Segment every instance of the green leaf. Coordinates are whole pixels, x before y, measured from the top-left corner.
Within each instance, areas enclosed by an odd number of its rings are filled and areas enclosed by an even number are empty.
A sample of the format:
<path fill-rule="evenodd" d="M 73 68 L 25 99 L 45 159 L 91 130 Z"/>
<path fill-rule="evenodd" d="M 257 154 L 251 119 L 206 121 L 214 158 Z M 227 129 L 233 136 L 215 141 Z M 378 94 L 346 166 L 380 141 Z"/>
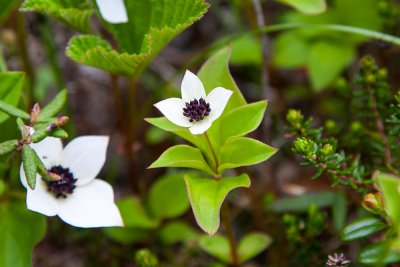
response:
<path fill-rule="evenodd" d="M 328 207 L 332 205 L 334 201 L 336 193 L 331 191 L 321 191 L 323 192 L 312 193 L 308 193 L 303 195 L 283 198 L 276 201 L 267 209 L 272 209 L 273 211 L 282 213 L 293 212 L 306 212 L 311 205 L 315 204 L 319 208 Z"/>
<path fill-rule="evenodd" d="M 277 1 L 291 6 L 297 10 L 303 13 L 313 15 L 322 13 L 326 11 L 327 7 L 325 0 L 277 0 Z"/>
<path fill-rule="evenodd" d="M 63 139 L 67 139 L 69 135 L 68 134 L 66 131 L 60 128 L 58 128 L 50 132 L 50 136 L 57 138 Z"/>
<path fill-rule="evenodd" d="M 90 33 L 91 31 L 89 21 L 90 17 L 93 12 L 93 10 L 87 5 L 86 1 L 78 0 L 27 0 L 21 5 L 21 10 L 26 12 L 29 11 L 37 12 L 51 17 L 73 28 L 78 31 L 85 33 Z"/>
<path fill-rule="evenodd" d="M 400 184 L 400 178 L 386 173 L 378 172 L 375 174 L 375 178 L 378 185 L 383 196 L 384 204 L 384 208 L 387 214 L 390 218 L 394 226 L 400 227 L 400 209 L 397 207 L 400 202 L 400 194 L 399 190 Z"/>
<path fill-rule="evenodd" d="M 151 229 L 155 228 L 159 225 L 159 221 L 155 219 L 150 217 L 140 201 L 134 197 L 130 197 L 119 200 L 116 203 L 121 213 L 124 223 L 125 227 L 132 227 L 144 229 Z"/>
<path fill-rule="evenodd" d="M 150 231 L 145 230 L 140 228 L 128 227 L 113 227 L 111 228 L 103 228 L 103 231 L 106 236 L 112 240 L 119 243 L 124 244 L 133 244 L 139 242 L 144 242 L 145 240 L 149 240 L 151 237 Z"/>
<path fill-rule="evenodd" d="M 104 21 L 106 25 L 114 35 L 121 47 L 121 51 L 113 50 L 107 42 L 95 36 L 82 36 L 74 37 L 70 42 L 67 48 L 67 56 L 78 63 L 95 67 L 111 73 L 138 77 L 151 60 L 176 36 L 181 32 L 203 16 L 207 9 L 208 5 L 205 1 L 199 0 L 138 0 L 134 1 L 125 1 L 125 4 L 129 20 L 127 23 L 115 24 L 110 24 Z"/>
<path fill-rule="evenodd" d="M 315 90 L 318 91 L 330 85 L 346 66 L 350 64 L 355 55 L 355 50 L 352 45 L 334 43 L 330 43 L 322 41 L 314 44 L 310 49 L 310 53 L 307 65 L 309 72 L 312 85 Z"/>
<path fill-rule="evenodd" d="M 173 175 L 167 175 L 160 178 L 154 183 L 149 193 L 148 205 L 153 215 L 157 218 L 173 218 L 181 215 L 186 212 L 189 207 L 189 203 L 186 192 L 186 188 L 183 175 L 175 174 Z"/>
<path fill-rule="evenodd" d="M 25 267 L 32 266 L 32 252 L 35 245 L 44 237 L 46 226 L 45 217 L 26 209 L 26 204 L 22 202 L 0 202 L 0 209 L 0 266 L 9 267 L 7 266 L 18 267 Z"/>
<path fill-rule="evenodd" d="M 295 32 L 288 32 L 280 35 L 275 39 L 274 48 L 274 63 L 278 66 L 282 68 L 296 68 L 304 66 L 306 64 L 309 53 L 309 46 L 306 40 L 302 36 L 302 35 Z"/>
<path fill-rule="evenodd" d="M 239 243 L 238 249 L 239 259 L 240 263 L 246 262 L 260 253 L 266 249 L 270 245 L 272 240 L 268 235 L 261 233 L 250 233 L 245 236 Z M 230 248 L 229 242 L 226 237 L 219 235 L 211 236 L 203 236 L 200 238 L 199 245 L 203 250 L 217 258 L 226 263 L 232 263 L 231 257 Z"/>
<path fill-rule="evenodd" d="M 228 193 L 232 190 L 239 187 L 250 187 L 250 179 L 246 173 L 239 176 L 223 178 L 219 180 L 191 176 L 185 175 L 185 180 L 188 192 L 190 203 L 197 223 L 200 227 L 203 230 L 211 236 L 215 234 L 219 227 L 220 219 L 219 215 L 221 206 Z"/>
<path fill-rule="evenodd" d="M 0 24 L 2 24 L 8 17 L 11 11 L 18 6 L 19 1 L 15 0 L 0 0 Z"/>
<path fill-rule="evenodd" d="M 22 148 L 22 154 L 23 168 L 26 175 L 28 185 L 32 190 L 35 188 L 36 182 L 37 169 L 35 159 L 36 156 L 37 158 L 36 152 L 28 145 L 24 145 Z"/>
<path fill-rule="evenodd" d="M 0 143 L 0 156 L 2 156 L 8 154 L 16 150 L 18 144 L 18 140 L 10 140 L 8 141 L 7 141 Z"/>
<path fill-rule="evenodd" d="M 245 35 L 239 38 L 234 39 L 231 44 L 232 48 L 232 53 L 230 61 L 232 64 L 245 65 L 260 65 L 262 62 L 262 51 L 260 41 L 254 35 Z"/>
<path fill-rule="evenodd" d="M 235 168 L 243 166 L 247 166 L 257 164 L 263 162 L 276 153 L 277 149 L 274 148 L 254 139 L 243 137 L 238 137 L 231 139 L 222 146 L 221 151 L 221 164 L 218 169 L 220 172 L 226 169 Z"/>
<path fill-rule="evenodd" d="M 166 244 L 171 245 L 180 242 L 187 243 L 195 240 L 199 237 L 199 233 L 195 230 L 194 230 L 192 226 L 183 221 L 172 221 L 164 226 L 161 230 L 159 234 L 159 238 Z"/>
<path fill-rule="evenodd" d="M 199 244 L 202 249 L 220 260 L 226 263 L 230 263 L 231 262 L 229 241 L 224 237 L 220 235 L 216 235 L 211 237 L 209 236 L 202 236 L 200 239 Z"/>
<path fill-rule="evenodd" d="M 31 136 L 33 142 L 36 143 L 41 141 L 49 135 L 51 133 L 47 130 L 47 126 L 43 125 L 40 125 L 40 127 L 35 126 L 35 131 Z"/>
<path fill-rule="evenodd" d="M 346 195 L 342 192 L 336 192 L 333 203 L 332 204 L 332 216 L 334 225 L 336 229 L 336 230 L 340 230 L 343 226 L 346 220 L 347 212 L 347 206 Z"/>
<path fill-rule="evenodd" d="M 365 217 L 367 218 L 362 218 L 355 221 L 347 225 L 341 230 L 340 234 L 340 238 L 344 241 L 351 241 L 367 237 L 387 227 L 388 225 L 383 221 L 382 220 L 375 217 Z"/>
<path fill-rule="evenodd" d="M 240 241 L 238 249 L 240 263 L 246 262 L 262 252 L 263 251 L 270 245 L 272 241 L 271 237 L 265 234 L 261 233 L 251 233 L 249 234 L 248 234 Z"/>
<path fill-rule="evenodd" d="M 380 266 L 384 264 L 394 263 L 400 261 L 400 253 L 396 252 L 390 250 L 390 243 L 386 242 L 381 242 L 383 243 L 378 243 L 370 245 L 364 248 L 360 253 L 358 257 L 358 261 L 362 264 L 364 264 L 376 266 Z"/>
<path fill-rule="evenodd" d="M 19 103 L 22 90 L 25 84 L 25 74 L 21 72 L 0 72 L 0 110 L 4 112 L 0 112 L 0 123 L 4 122 L 9 116 L 7 115 L 11 115 L 16 117 L 20 117 L 24 119 L 29 119 L 29 114 L 14 107 Z"/>
<path fill-rule="evenodd" d="M 190 168 L 202 170 L 209 174 L 213 174 L 213 172 L 208 165 L 204 158 L 199 149 L 186 145 L 178 145 L 170 148 L 165 151 L 149 168 L 171 167 L 175 167 Z"/>
<path fill-rule="evenodd" d="M 267 101 L 260 101 L 258 102 L 241 106 L 231 111 L 224 116 L 221 120 L 220 126 L 221 136 L 221 141 L 222 145 L 229 137 L 234 137 L 243 136 L 257 129 L 262 121 L 267 105 Z"/>
<path fill-rule="evenodd" d="M 61 111 L 65 104 L 67 100 L 67 90 L 65 89 L 63 90 L 62 90 L 54 97 L 52 101 L 48 103 L 45 107 L 42 108 L 39 114 L 38 121 L 42 121 L 50 119 L 50 118 L 55 116 Z"/>

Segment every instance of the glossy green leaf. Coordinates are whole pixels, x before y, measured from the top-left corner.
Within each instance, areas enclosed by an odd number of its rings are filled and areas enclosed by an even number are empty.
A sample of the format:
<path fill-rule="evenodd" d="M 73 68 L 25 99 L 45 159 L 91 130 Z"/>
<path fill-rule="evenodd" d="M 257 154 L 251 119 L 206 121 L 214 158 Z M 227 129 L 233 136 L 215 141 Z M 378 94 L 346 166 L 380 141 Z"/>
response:
<path fill-rule="evenodd" d="M 358 261 L 362 264 L 370 265 L 375 266 L 380 266 L 386 264 L 398 262 L 400 261 L 400 253 L 396 252 L 390 250 L 390 243 L 386 242 L 381 242 L 383 243 L 378 243 L 370 245 L 362 249 L 358 257 Z"/>
<path fill-rule="evenodd" d="M 0 143 L 0 156 L 2 156 L 8 154 L 16 150 L 18 144 L 18 140 L 10 140 Z"/>
<path fill-rule="evenodd" d="M 27 210 L 25 202 L 1 202 L 0 205 L 0 262 L 0 267 L 25 267 L 32 266 L 32 252 L 35 245 L 44 237 L 46 226 L 45 217 L 39 214 Z"/>
<path fill-rule="evenodd" d="M 276 153 L 277 149 L 274 148 L 254 139 L 243 137 L 238 137 L 231 139 L 222 146 L 221 151 L 221 160 L 220 165 L 218 169 L 221 171 L 232 168 L 257 164 L 263 162 Z"/>
<path fill-rule="evenodd" d="M 231 262 L 230 255 L 230 248 L 229 241 L 224 237 L 220 235 L 216 235 L 211 237 L 209 236 L 204 236 L 200 238 L 199 244 L 202 249 L 211 255 L 226 263 L 230 263 Z"/>
<path fill-rule="evenodd" d="M 185 183 L 182 175 L 178 174 L 170 174 L 172 175 L 167 175 L 160 178 L 155 182 L 150 190 L 148 200 L 148 206 L 152 213 L 156 218 L 173 218 L 181 215 L 186 212 L 190 205 L 187 196 Z"/>
<path fill-rule="evenodd" d="M 25 77 L 24 73 L 20 72 L 0 72 L 0 111 L 4 111 L 0 112 L 0 123 L 4 122 L 9 116 L 7 114 L 11 115 L 16 117 L 20 117 L 24 119 L 29 119 L 29 114 L 14 107 L 19 103 L 22 90 L 25 84 Z M 5 112 L 8 114 L 2 113 Z"/>
<path fill-rule="evenodd" d="M 138 76 L 152 59 L 177 35 L 193 23 L 201 18 L 207 10 L 208 5 L 205 1 L 199 0 L 137 0 L 135 1 L 125 1 L 125 4 L 129 20 L 127 23 L 115 24 L 110 24 L 103 21 L 107 27 L 114 35 L 120 46 L 121 51 L 113 50 L 107 42 L 95 36 L 80 36 L 73 38 L 70 42 L 66 52 L 69 57 L 78 63 L 95 67 L 111 73 L 133 76 Z"/>
<path fill-rule="evenodd" d="M 21 9 L 23 11 L 31 11 L 40 13 L 51 17 L 73 28 L 78 31 L 85 33 L 91 32 L 89 21 L 93 10 L 87 5 L 86 1 L 78 0 L 67 0 L 69 1 L 61 0 L 27 0 L 22 4 Z"/>
<path fill-rule="evenodd" d="M 325 12 L 327 8 L 327 4 L 326 4 L 325 0 L 277 0 L 277 1 L 291 6 L 297 10 L 303 13 L 308 14 L 317 14 Z"/>
<path fill-rule="evenodd" d="M 159 234 L 159 238 L 166 244 L 171 245 L 175 243 L 182 242 L 187 243 L 195 240 L 199 237 L 199 233 L 191 226 L 185 222 L 183 221 L 172 221 L 164 226 L 161 230 Z"/>
<path fill-rule="evenodd" d="M 310 53 L 307 64 L 309 72 L 312 85 L 314 89 L 318 91 L 330 85 L 346 66 L 351 62 L 355 55 L 355 50 L 352 45 L 332 43 L 326 42 L 316 42 L 310 49 Z"/>
<path fill-rule="evenodd" d="M 383 197 L 384 203 L 384 208 L 387 214 L 390 218 L 394 226 L 400 227 L 400 211 L 399 207 L 400 199 L 400 194 L 399 190 L 400 186 L 400 178 L 387 173 L 377 172 L 375 175 L 376 182 L 379 187 Z"/>
<path fill-rule="evenodd" d="M 60 91 L 47 105 L 42 108 L 39 114 L 38 121 L 48 120 L 48 119 L 57 115 L 63 108 L 67 100 L 67 91 L 65 88 L 64 90 Z"/>
<path fill-rule="evenodd" d="M 340 234 L 340 238 L 344 241 L 350 241 L 367 237 L 387 227 L 388 226 L 385 222 L 378 218 L 374 217 L 365 217 L 367 218 L 362 218 L 355 221 L 347 225 L 341 230 Z"/>
<path fill-rule="evenodd" d="M 196 148 L 186 145 L 176 145 L 166 150 L 149 168 L 171 167 L 175 167 L 190 168 L 202 170 L 212 175 L 212 171 L 203 157 L 200 150 Z"/>
<path fill-rule="evenodd" d="M 30 188 L 33 189 L 35 188 L 36 182 L 37 167 L 36 166 L 35 157 L 37 157 L 36 152 L 28 145 L 24 145 L 22 148 L 22 154 L 23 168 L 26 175 L 27 182 Z"/>
<path fill-rule="evenodd" d="M 270 245 L 272 241 L 271 237 L 263 233 L 250 233 L 243 237 L 244 238 L 240 241 L 238 249 L 239 257 L 241 263 L 248 261 L 262 252 Z"/>
<path fill-rule="evenodd" d="M 10 14 L 11 11 L 18 6 L 19 2 L 18 0 L 0 0 L 0 24 L 1 24 L 7 19 Z"/>
<path fill-rule="evenodd" d="M 220 126 L 221 136 L 221 143 L 224 143 L 224 141 L 231 137 L 243 136 L 253 131 L 258 128 L 262 121 L 267 105 L 267 101 L 260 101 L 258 102 L 241 106 L 231 111 L 224 116 L 221 120 Z"/>
<path fill-rule="evenodd" d="M 196 221 L 200 228 L 210 235 L 214 235 L 218 229 L 220 224 L 220 209 L 223 202 L 228 193 L 234 189 L 240 187 L 250 187 L 250 179 L 245 173 L 239 176 L 223 178 L 217 181 L 209 178 L 202 178 L 186 175 L 185 180 L 188 192 L 190 202 Z"/>

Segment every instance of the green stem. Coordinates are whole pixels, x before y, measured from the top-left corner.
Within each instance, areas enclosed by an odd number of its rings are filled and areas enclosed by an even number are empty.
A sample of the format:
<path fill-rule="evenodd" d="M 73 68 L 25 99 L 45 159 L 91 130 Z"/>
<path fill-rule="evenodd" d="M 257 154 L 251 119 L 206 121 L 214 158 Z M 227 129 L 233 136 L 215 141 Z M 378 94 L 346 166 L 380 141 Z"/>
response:
<path fill-rule="evenodd" d="M 214 176 L 218 181 L 221 177 L 221 175 L 218 170 L 219 164 L 218 158 L 209 138 L 207 132 L 205 132 L 204 135 L 206 140 L 208 144 L 213 157 L 214 165 L 215 176 Z"/>

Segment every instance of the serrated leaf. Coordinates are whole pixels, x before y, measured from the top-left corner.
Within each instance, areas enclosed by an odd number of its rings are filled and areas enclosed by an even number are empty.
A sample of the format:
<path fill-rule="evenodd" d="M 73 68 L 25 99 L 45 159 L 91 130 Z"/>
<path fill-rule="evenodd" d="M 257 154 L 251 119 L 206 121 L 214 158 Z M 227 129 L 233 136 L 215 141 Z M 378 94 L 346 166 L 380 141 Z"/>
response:
<path fill-rule="evenodd" d="M 83 33 L 90 33 L 91 31 L 89 21 L 90 17 L 93 12 L 93 10 L 87 5 L 86 1 L 76 0 L 70 0 L 66 1 L 62 0 L 27 0 L 21 5 L 21 10 L 26 12 L 29 11 L 37 12 L 51 17 Z"/>
<path fill-rule="evenodd" d="M 233 137 L 243 136 L 255 130 L 259 126 L 262 121 L 267 105 L 267 101 L 260 101 L 255 103 L 244 105 L 232 110 L 224 116 L 221 120 L 220 126 L 221 136 L 221 143 L 223 144 L 228 138 Z"/>
<path fill-rule="evenodd" d="M 235 177 L 228 177 L 217 180 L 207 178 L 203 178 L 185 175 L 185 180 L 189 198 L 192 209 L 197 223 L 201 229 L 210 235 L 214 235 L 218 229 L 220 224 L 220 209 L 223 202 L 228 193 L 234 189 L 240 187 L 249 187 L 251 182 L 247 174 L 243 174 Z"/>
<path fill-rule="evenodd" d="M 279 2 L 284 3 L 291 6 L 297 10 L 303 13 L 313 15 L 322 13 L 326 11 L 327 7 L 325 0 L 276 0 Z"/>
<path fill-rule="evenodd" d="M 189 203 L 186 192 L 186 188 L 183 175 L 175 174 L 173 175 L 167 175 L 160 178 L 154 183 L 150 190 L 149 195 L 148 202 L 148 206 L 154 216 L 155 217 L 160 219 L 167 218 L 173 218 L 181 215 L 186 212 L 189 207 Z"/>
<path fill-rule="evenodd" d="M 249 233 L 241 239 L 241 240 L 238 247 L 238 251 L 240 262 L 241 263 L 245 262 L 251 259 L 266 249 L 272 242 L 272 241 L 271 237 L 263 233 Z"/>
<path fill-rule="evenodd" d="M 384 203 L 384 209 L 391 220 L 394 226 L 400 228 L 400 210 L 398 206 L 400 202 L 400 194 L 399 190 L 400 186 L 400 178 L 386 173 L 378 172 L 375 174 L 375 178 L 383 197 Z"/>
<path fill-rule="evenodd" d="M 210 168 L 208 164 L 203 157 L 201 151 L 197 148 L 192 147 L 187 145 L 178 145 L 170 148 L 165 151 L 149 168 L 172 167 L 177 167 L 197 169 L 202 170 L 209 174 L 213 174 L 213 172 Z"/>
<path fill-rule="evenodd" d="M 67 100 L 67 90 L 65 89 L 63 90 L 62 90 L 54 97 L 52 101 L 50 101 L 47 105 L 42 108 L 39 114 L 38 121 L 43 121 L 55 116 L 62 110 Z"/>
<path fill-rule="evenodd" d="M 227 169 L 240 167 L 252 165 L 260 163 L 266 160 L 278 151 L 274 148 L 254 139 L 243 137 L 237 137 L 231 139 L 227 142 L 221 147 L 221 160 L 220 165 L 218 169 L 220 172 Z"/>
<path fill-rule="evenodd" d="M 29 186 L 32 190 L 35 188 L 36 182 L 37 167 L 36 166 L 35 157 L 37 157 L 36 152 L 28 145 L 24 145 L 22 148 L 22 155 L 23 167 L 27 180 L 27 182 Z"/>
<path fill-rule="evenodd" d="M 385 222 L 378 218 L 374 217 L 365 217 L 367 218 L 362 218 L 355 221 L 347 225 L 341 230 L 340 234 L 340 238 L 344 241 L 351 241 L 367 237 L 387 227 L 388 226 Z"/>
<path fill-rule="evenodd" d="M 10 140 L 0 143 L 0 156 L 2 156 L 8 154 L 12 152 L 16 149 L 18 144 L 18 140 Z"/>
<path fill-rule="evenodd" d="M 19 102 L 22 90 L 25 84 L 25 74 L 21 72 L 0 72 L 0 110 L 4 112 L 0 112 L 0 123 L 4 122 L 9 116 L 7 115 L 11 115 L 16 117 L 20 117 L 24 119 L 29 119 L 29 114 L 23 111 L 18 109 L 15 107 Z"/>
<path fill-rule="evenodd" d="M 129 20 L 127 23 L 115 24 L 110 24 L 103 21 L 114 35 L 121 47 L 121 52 L 111 49 L 111 47 L 106 41 L 94 36 L 80 36 L 73 38 L 70 42 L 66 52 L 69 57 L 78 63 L 95 67 L 111 73 L 137 77 L 154 57 L 176 36 L 186 28 L 203 16 L 208 7 L 207 3 L 201 0 L 137 0 L 135 1 L 125 1 L 125 4 Z"/>
<path fill-rule="evenodd" d="M 27 210 L 25 203 L 17 201 L 9 201 L 5 202 L 0 202 L 0 262 L 0 266 L 9 267 L 7 266 L 18 267 L 26 267 L 32 265 L 32 252 L 34 247 L 45 235 L 46 224 L 45 217 L 39 214 Z"/>

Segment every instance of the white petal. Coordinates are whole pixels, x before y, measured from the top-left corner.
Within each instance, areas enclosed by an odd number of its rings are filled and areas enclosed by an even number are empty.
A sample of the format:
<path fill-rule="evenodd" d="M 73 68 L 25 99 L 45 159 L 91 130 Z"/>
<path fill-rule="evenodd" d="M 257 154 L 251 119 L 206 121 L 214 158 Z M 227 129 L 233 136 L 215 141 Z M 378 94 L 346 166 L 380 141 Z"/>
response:
<path fill-rule="evenodd" d="M 193 126 L 189 128 L 190 132 L 195 135 L 202 134 L 210 128 L 212 124 L 212 121 L 207 118 L 205 119 L 195 123 L 194 124 Z"/>
<path fill-rule="evenodd" d="M 214 89 L 207 95 L 206 101 L 210 104 L 211 111 L 209 116 L 208 117 L 209 120 L 214 121 L 220 117 L 227 104 L 229 99 L 233 93 L 232 91 L 221 87 L 218 87 Z"/>
<path fill-rule="evenodd" d="M 199 78 L 194 74 L 188 70 L 187 70 L 184 76 L 181 86 L 181 91 L 182 99 L 186 102 L 188 102 L 195 99 L 199 99 L 201 98 L 205 99 L 206 95 L 203 85 Z"/>
<path fill-rule="evenodd" d="M 118 208 L 114 203 L 114 196 L 112 187 L 107 182 L 97 179 L 96 179 L 87 184 L 76 188 L 73 193 L 60 203 L 61 207 L 58 216 L 65 222 L 73 226 L 87 228 L 96 227 L 100 227 L 123 226 L 123 221 Z"/>
<path fill-rule="evenodd" d="M 109 136 L 83 136 L 74 139 L 66 146 L 61 155 L 61 165 L 66 168 L 69 168 L 71 172 L 78 181 L 76 183 L 77 186 L 85 184 L 93 180 L 98 175 L 106 160 L 106 153 L 109 140 Z"/>
<path fill-rule="evenodd" d="M 183 115 L 183 108 L 185 107 L 185 103 L 182 99 L 176 98 L 171 98 L 164 100 L 154 104 L 155 107 L 160 110 L 161 113 L 169 120 L 173 123 L 179 126 L 184 127 L 189 127 L 193 124 L 190 123 L 188 118 Z"/>
<path fill-rule="evenodd" d="M 31 148 L 34 149 L 37 154 L 44 164 L 46 168 L 49 168 L 59 163 L 59 160 L 63 147 L 61 140 L 57 138 L 51 137 L 46 137 L 46 138 L 39 142 L 30 144 Z"/>
<path fill-rule="evenodd" d="M 128 18 L 127 13 L 124 2 L 123 0 L 96 0 L 100 12 L 102 17 L 107 21 L 110 23 L 124 23 L 128 22 Z"/>
<path fill-rule="evenodd" d="M 60 207 L 58 201 L 52 193 L 48 192 L 47 187 L 44 181 L 38 175 L 36 182 L 35 190 L 27 189 L 27 195 L 26 199 L 27 207 L 30 210 L 43 214 L 47 216 L 54 216 L 58 214 Z"/>

